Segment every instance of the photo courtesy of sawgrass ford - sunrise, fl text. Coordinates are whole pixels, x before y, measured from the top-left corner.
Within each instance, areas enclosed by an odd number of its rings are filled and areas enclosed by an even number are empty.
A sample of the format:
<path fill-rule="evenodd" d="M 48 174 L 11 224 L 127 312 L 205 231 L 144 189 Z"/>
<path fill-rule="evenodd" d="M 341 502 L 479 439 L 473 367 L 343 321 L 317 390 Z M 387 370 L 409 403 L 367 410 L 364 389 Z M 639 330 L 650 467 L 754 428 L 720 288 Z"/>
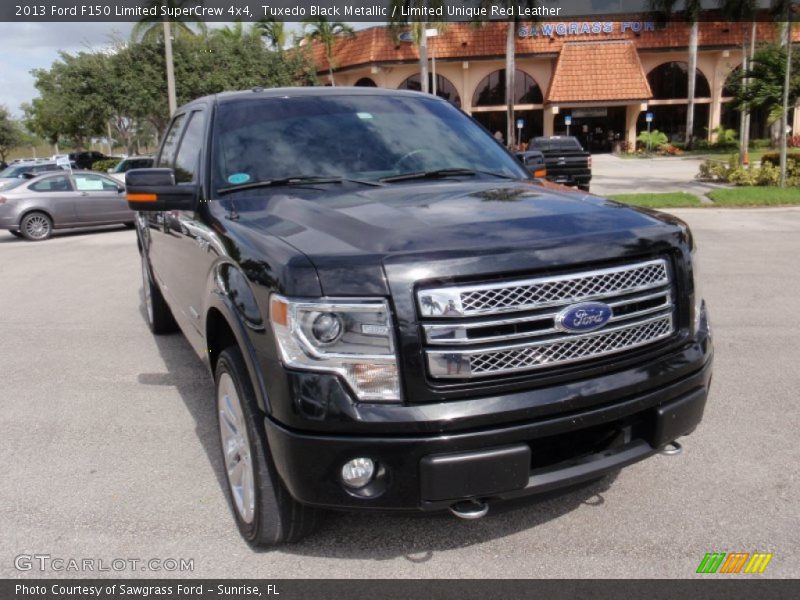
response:
<path fill-rule="evenodd" d="M 225 599 L 341 600 L 648 599 L 780 600 L 800 597 L 800 318 L 800 0 L 92 0 L 9 0 L 0 4 L 0 488 L 0 600 Z"/>

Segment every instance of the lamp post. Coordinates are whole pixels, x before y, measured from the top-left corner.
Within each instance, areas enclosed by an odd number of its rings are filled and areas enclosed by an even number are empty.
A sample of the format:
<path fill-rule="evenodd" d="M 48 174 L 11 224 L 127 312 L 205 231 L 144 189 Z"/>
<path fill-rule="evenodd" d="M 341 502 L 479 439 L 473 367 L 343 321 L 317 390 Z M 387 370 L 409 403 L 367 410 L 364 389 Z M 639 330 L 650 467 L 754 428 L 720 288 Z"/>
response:
<path fill-rule="evenodd" d="M 431 46 L 431 73 L 432 85 L 431 92 L 433 95 L 437 95 L 437 86 L 436 69 L 435 54 L 433 46 Z M 435 28 L 426 28 L 425 31 L 425 37 L 428 38 L 436 37 L 438 34 L 438 30 Z"/>

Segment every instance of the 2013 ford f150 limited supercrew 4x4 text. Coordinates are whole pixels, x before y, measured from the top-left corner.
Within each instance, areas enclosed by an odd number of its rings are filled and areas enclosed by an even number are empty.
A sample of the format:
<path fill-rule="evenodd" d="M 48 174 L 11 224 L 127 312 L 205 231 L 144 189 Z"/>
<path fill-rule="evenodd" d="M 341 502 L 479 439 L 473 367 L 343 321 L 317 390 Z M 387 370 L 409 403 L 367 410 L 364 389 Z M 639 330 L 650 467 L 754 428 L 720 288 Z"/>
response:
<path fill-rule="evenodd" d="M 450 511 L 463 518 L 481 517 L 493 503 L 588 481 L 652 455 L 693 430 L 702 418 L 711 376 L 712 342 L 694 267 L 694 241 L 685 223 L 668 215 L 641 210 L 537 180 L 483 128 L 445 100 L 412 92 L 337 87 L 243 91 L 201 98 L 176 111 L 151 169 L 130 170 L 126 177 L 129 206 L 135 210 L 147 317 L 154 334 L 167 333 L 178 325 L 214 375 L 220 440 L 233 512 L 243 536 L 257 546 L 295 540 L 311 531 L 323 509 Z"/>

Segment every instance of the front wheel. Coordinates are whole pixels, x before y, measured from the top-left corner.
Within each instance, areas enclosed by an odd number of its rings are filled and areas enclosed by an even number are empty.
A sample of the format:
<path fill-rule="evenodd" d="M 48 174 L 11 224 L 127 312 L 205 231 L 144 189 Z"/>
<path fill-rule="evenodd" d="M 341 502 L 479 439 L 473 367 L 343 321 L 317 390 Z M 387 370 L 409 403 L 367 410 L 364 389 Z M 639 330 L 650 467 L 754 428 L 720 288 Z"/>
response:
<path fill-rule="evenodd" d="M 215 371 L 217 408 L 222 457 L 233 511 L 240 532 L 247 541 L 255 546 L 271 546 L 281 543 L 298 541 L 313 531 L 318 523 L 320 511 L 300 504 L 293 499 L 278 476 L 269 451 L 264 426 L 264 415 L 258 407 L 248 373 L 240 351 L 235 347 L 229 347 L 220 354 Z"/>
<path fill-rule="evenodd" d="M 25 216 L 20 223 L 20 230 L 23 237 L 28 240 L 33 241 L 42 241 L 47 239 L 52 235 L 53 223 L 49 216 L 40 212 L 32 212 Z"/>

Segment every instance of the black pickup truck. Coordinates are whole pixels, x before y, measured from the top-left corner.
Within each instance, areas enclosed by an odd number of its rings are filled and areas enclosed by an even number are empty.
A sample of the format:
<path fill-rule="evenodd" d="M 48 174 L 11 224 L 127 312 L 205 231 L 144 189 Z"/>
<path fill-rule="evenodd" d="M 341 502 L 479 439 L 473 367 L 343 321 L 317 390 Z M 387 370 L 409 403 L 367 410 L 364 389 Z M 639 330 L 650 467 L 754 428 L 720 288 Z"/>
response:
<path fill-rule="evenodd" d="M 570 191 L 535 178 L 480 126 L 443 99 L 412 92 L 334 87 L 242 91 L 201 98 L 180 108 L 173 117 L 152 167 L 126 173 L 129 206 L 135 210 L 147 321 L 154 334 L 180 329 L 213 374 L 222 458 L 235 519 L 243 536 L 257 546 L 295 540 L 312 531 L 323 509 L 449 511 L 462 518 L 480 518 L 494 502 L 550 491 L 588 481 L 672 447 L 701 422 L 711 376 L 713 344 L 693 265 L 695 246 L 689 228 L 677 218 Z"/>
<path fill-rule="evenodd" d="M 584 191 L 589 191 L 592 174 L 591 168 L 592 164 L 591 154 L 583 149 L 580 143 L 574 136 L 552 136 L 550 137 L 536 137 L 531 139 L 528 146 L 528 150 L 540 151 L 544 156 L 547 173 L 546 177 L 550 181 L 569 186 L 575 186 Z"/>

